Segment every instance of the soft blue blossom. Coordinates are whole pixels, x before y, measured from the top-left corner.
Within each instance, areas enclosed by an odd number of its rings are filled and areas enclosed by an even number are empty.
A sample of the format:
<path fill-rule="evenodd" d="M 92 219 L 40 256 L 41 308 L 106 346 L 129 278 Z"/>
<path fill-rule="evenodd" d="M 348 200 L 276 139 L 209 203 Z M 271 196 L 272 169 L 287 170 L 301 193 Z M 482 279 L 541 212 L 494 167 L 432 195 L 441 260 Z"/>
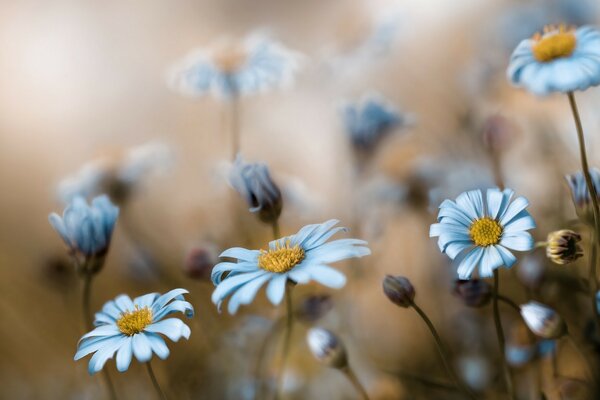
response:
<path fill-rule="evenodd" d="M 93 199 L 90 206 L 82 196 L 75 197 L 65 209 L 62 217 L 55 213 L 50 213 L 49 222 L 60 235 L 72 253 L 81 256 L 85 259 L 102 257 L 108 250 L 116 221 L 119 214 L 119 208 L 113 205 L 106 195 L 102 195 Z"/>
<path fill-rule="evenodd" d="M 412 117 L 400 113 L 398 109 L 393 106 L 379 95 L 366 95 L 359 102 L 345 104 L 341 109 L 344 125 L 352 143 L 357 150 L 369 151 L 373 150 L 381 140 L 391 132 L 395 128 L 402 125 L 408 124 Z"/>
<path fill-rule="evenodd" d="M 515 85 L 526 89 L 538 95 L 545 95 L 555 92 L 569 92 L 586 89 L 600 84 L 600 32 L 589 26 L 584 26 L 574 31 L 568 30 L 563 27 L 547 29 L 543 35 L 522 41 L 513 52 L 507 72 L 508 79 Z"/>
<path fill-rule="evenodd" d="M 280 188 L 273 182 L 268 168 L 266 164 L 260 163 L 245 163 L 241 156 L 242 155 L 238 155 L 229 174 L 229 182 L 233 187 L 247 203 L 251 212 L 259 214 L 260 219 L 266 222 L 271 222 L 277 220 L 281 212 L 282 206 L 282 198 Z"/>
<path fill-rule="evenodd" d="M 572 197 L 577 213 L 584 221 L 593 222 L 593 216 L 592 203 L 584 175 L 582 171 L 579 171 L 570 175 L 566 175 L 565 178 L 570 188 Z M 600 171 L 596 168 L 591 168 L 589 171 L 596 193 L 600 193 Z"/>
<path fill-rule="evenodd" d="M 232 314 L 236 313 L 240 305 L 251 303 L 262 285 L 268 283 L 266 294 L 272 304 L 277 305 L 282 301 L 288 280 L 301 285 L 313 280 L 332 288 L 342 288 L 346 282 L 344 274 L 328 266 L 328 264 L 346 259 L 366 256 L 371 253 L 365 241 L 357 239 L 340 239 L 327 242 L 333 235 L 347 229 L 342 227 L 334 227 L 340 221 L 330 220 L 324 223 L 304 226 L 298 233 L 270 242 L 268 250 L 250 250 L 237 247 L 222 252 L 221 257 L 234 259 L 236 262 L 222 262 L 215 266 L 212 273 L 212 281 L 217 286 L 212 295 L 212 301 L 219 306 L 229 295 L 228 311 Z"/>
<path fill-rule="evenodd" d="M 184 94 L 194 96 L 202 96 L 211 94 L 219 98 L 230 99 L 238 96 L 254 94 L 291 83 L 300 65 L 301 56 L 297 53 L 289 50 L 262 33 L 255 33 L 248 36 L 240 43 L 221 42 L 211 48 L 195 50 L 174 67 L 169 77 L 171 86 L 176 90 Z"/>
<path fill-rule="evenodd" d="M 493 271 L 501 266 L 510 267 L 516 262 L 516 258 L 508 249 L 523 251 L 531 250 L 535 244 L 531 235 L 526 231 L 535 227 L 534 221 L 526 209 L 529 203 L 524 197 L 518 197 L 511 202 L 514 192 L 508 188 L 503 191 L 495 188 L 486 190 L 486 197 L 485 202 L 481 190 L 476 190 L 465 192 L 458 196 L 456 201 L 446 200 L 441 204 L 438 216 L 438 223 L 432 224 L 430 230 L 430 237 L 438 237 L 438 243 L 440 250 L 451 258 L 459 260 L 458 271 L 458 279 L 470 279 L 474 270 L 479 267 L 479 277 L 489 277 L 493 275 Z"/>
<path fill-rule="evenodd" d="M 191 331 L 187 325 L 177 318 L 164 318 L 179 311 L 191 319 L 194 313 L 192 305 L 184 299 L 183 295 L 189 292 L 184 289 L 174 289 L 163 295 L 156 293 L 151 293 L 132 299 L 126 295 L 121 295 L 106 303 L 100 312 L 96 313 L 94 324 L 96 328 L 81 338 L 74 359 L 78 360 L 92 353 L 88 368 L 89 374 L 94 374 L 101 370 L 107 361 L 116 354 L 116 365 L 119 372 L 127 371 L 133 356 L 140 362 L 149 362 L 154 352 L 160 359 L 166 359 L 169 355 L 169 350 L 161 334 L 175 342 L 182 338 L 189 339 Z"/>

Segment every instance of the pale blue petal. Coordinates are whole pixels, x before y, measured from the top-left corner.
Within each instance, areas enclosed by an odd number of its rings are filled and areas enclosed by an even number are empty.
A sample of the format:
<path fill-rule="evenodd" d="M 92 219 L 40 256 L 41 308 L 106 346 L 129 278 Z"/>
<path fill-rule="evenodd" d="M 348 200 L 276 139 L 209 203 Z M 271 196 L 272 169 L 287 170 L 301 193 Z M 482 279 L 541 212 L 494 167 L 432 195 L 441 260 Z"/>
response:
<path fill-rule="evenodd" d="M 346 278 L 344 274 L 337 270 L 328 266 L 324 265 L 311 265 L 306 268 L 306 272 L 310 273 L 312 279 L 320 283 L 325 286 L 336 289 L 342 288 L 346 283 Z"/>
<path fill-rule="evenodd" d="M 495 245 L 496 248 L 499 252 L 503 260 L 504 265 L 508 266 L 506 267 L 511 267 L 517 260 L 515 256 L 508 250 L 501 245 Z"/>
<path fill-rule="evenodd" d="M 517 197 L 508 207 L 503 215 L 500 216 L 500 222 L 502 226 L 507 226 L 511 220 L 515 217 L 529 205 L 529 203 L 526 198 L 522 197 Z"/>
<path fill-rule="evenodd" d="M 153 352 L 161 359 L 166 359 L 170 353 L 168 348 L 163 338 L 157 334 L 153 333 L 146 333 L 146 337 L 151 347 Z"/>
<path fill-rule="evenodd" d="M 122 312 L 126 312 L 133 311 L 135 308 L 133 303 L 129 296 L 123 294 L 116 297 L 114 301 L 116 305 L 119 309 Z"/>
<path fill-rule="evenodd" d="M 176 342 L 182 337 L 189 339 L 191 332 L 188 326 L 180 320 L 175 318 L 168 318 L 160 321 L 149 325 L 145 328 L 145 332 L 158 333 L 163 334 L 171 340 Z"/>
<path fill-rule="evenodd" d="M 131 346 L 133 351 L 133 355 L 135 356 L 137 360 L 141 362 L 145 362 L 149 361 L 152 357 L 152 350 L 149 342 L 144 332 L 133 335 L 131 339 Z"/>
<path fill-rule="evenodd" d="M 239 273 L 248 272 L 252 272 L 258 270 L 258 266 L 257 263 L 241 262 L 242 263 L 221 262 L 213 267 L 211 274 L 211 279 L 214 285 L 218 285 L 222 280 L 225 273 L 228 273 L 228 277 Z"/>
<path fill-rule="evenodd" d="M 158 293 L 150 293 L 135 298 L 133 301 L 134 306 L 138 306 L 139 308 L 150 307 L 159 295 Z"/>
<path fill-rule="evenodd" d="M 179 288 L 173 289 L 157 298 L 153 304 L 152 303 L 152 308 L 153 314 L 157 314 L 161 309 L 174 299 L 183 300 L 183 295 L 189 293 L 186 289 Z"/>
<path fill-rule="evenodd" d="M 82 336 L 80 340 L 80 342 L 85 339 L 92 337 L 103 336 L 108 336 L 117 335 L 121 334 L 121 333 L 116 325 L 104 325 L 97 327 L 93 330 Z"/>
<path fill-rule="evenodd" d="M 236 292 L 232 296 L 229 301 L 228 306 L 228 312 L 232 315 L 236 313 L 240 305 L 245 304 L 243 305 L 249 304 L 253 301 L 258 291 L 266 281 L 270 279 L 273 274 L 265 274 L 248 282 L 242 286 L 238 288 Z"/>
<path fill-rule="evenodd" d="M 153 314 L 153 321 L 156 322 L 168 315 L 178 312 L 184 313 L 186 317 L 191 318 L 194 314 L 194 308 L 189 302 L 181 300 L 175 300 L 159 310 L 156 314 Z"/>
<path fill-rule="evenodd" d="M 532 236 L 527 232 L 519 232 L 509 235 L 503 235 L 500 244 L 511 249 L 519 251 L 528 251 L 534 248 L 534 241 Z"/>
<path fill-rule="evenodd" d="M 479 274 L 481 278 L 489 277 L 493 276 L 493 271 L 503 265 L 503 259 L 501 255 L 497 249 L 493 246 L 489 246 L 484 249 L 482 258 L 480 263 Z"/>
<path fill-rule="evenodd" d="M 483 255 L 483 249 L 480 247 L 475 247 L 474 249 L 467 253 L 465 257 L 461 261 L 458 267 L 457 271 L 459 279 L 465 280 L 470 279 L 473 272 L 480 261 Z"/>
<path fill-rule="evenodd" d="M 239 287 L 253 279 L 257 278 L 263 275 L 269 273 L 263 270 L 254 272 L 241 274 L 231 277 L 224 280 L 216 287 L 212 294 L 211 299 L 214 304 L 220 304 L 224 298 L 234 291 Z"/>
<path fill-rule="evenodd" d="M 220 254 L 220 258 L 232 258 L 253 263 L 256 263 L 259 255 L 260 255 L 260 251 L 256 250 L 250 250 L 243 248 L 238 247 L 234 247 L 226 250 Z"/>
<path fill-rule="evenodd" d="M 288 277 L 286 274 L 281 274 L 274 277 L 269 283 L 267 287 L 266 292 L 267 297 L 272 304 L 276 306 L 280 304 L 283 298 L 285 292 L 286 284 Z"/>
<path fill-rule="evenodd" d="M 101 348 L 92 356 L 88 365 L 88 371 L 91 376 L 101 370 L 109 358 L 113 358 L 114 354 L 125 341 L 127 339 L 123 336 L 120 337 L 117 337 L 112 341 Z"/>
<path fill-rule="evenodd" d="M 463 192 L 456 198 L 456 203 L 461 210 L 466 213 L 468 217 L 472 220 L 478 219 L 483 217 L 483 201 L 482 194 L 480 190 L 473 190 L 471 191 Z"/>
<path fill-rule="evenodd" d="M 132 338 L 128 336 L 125 340 L 120 346 L 117 352 L 116 361 L 117 370 L 120 372 L 124 372 L 129 368 L 132 358 Z"/>
<path fill-rule="evenodd" d="M 521 231 L 523 231 L 535 228 L 536 226 L 534 221 L 530 214 L 525 210 L 523 210 L 514 218 L 512 220 L 508 225 L 504 226 L 504 233 L 509 234 Z"/>
<path fill-rule="evenodd" d="M 123 335 L 120 334 L 116 335 L 95 337 L 89 338 L 78 343 L 78 348 L 76 353 L 73 360 L 79 360 L 87 355 L 92 353 L 112 343 Z"/>

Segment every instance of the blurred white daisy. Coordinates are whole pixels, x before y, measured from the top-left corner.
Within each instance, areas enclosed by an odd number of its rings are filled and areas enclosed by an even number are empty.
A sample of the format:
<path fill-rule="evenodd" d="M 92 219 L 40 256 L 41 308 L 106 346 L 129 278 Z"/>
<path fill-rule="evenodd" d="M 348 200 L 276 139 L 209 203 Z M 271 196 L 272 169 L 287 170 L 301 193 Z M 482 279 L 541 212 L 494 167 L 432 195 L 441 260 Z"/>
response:
<path fill-rule="evenodd" d="M 163 295 L 156 293 L 151 293 L 132 299 L 126 295 L 121 295 L 106 303 L 100 312 L 96 313 L 94 324 L 97 328 L 81 337 L 74 359 L 78 360 L 92 353 L 88 368 L 89 374 L 94 374 L 101 370 L 107 361 L 116 354 L 116 367 L 121 372 L 127 371 L 133 356 L 140 362 L 149 362 L 154 352 L 160 359 L 166 359 L 170 352 L 161 334 L 175 342 L 182 338 L 188 339 L 191 332 L 189 327 L 177 318 L 164 318 L 179 311 L 191 319 L 194 313 L 192 305 L 183 299 L 183 295 L 189 292 L 184 289 L 174 289 Z"/>
<path fill-rule="evenodd" d="M 256 32 L 247 36 L 240 42 L 233 42 L 229 40 L 222 40 L 208 48 L 194 50 L 171 70 L 168 78 L 170 87 L 182 94 L 197 97 L 210 94 L 222 99 L 230 99 L 240 96 L 249 95 L 290 84 L 300 66 L 302 57 L 299 53 L 289 50 L 281 44 L 272 40 L 262 32 Z"/>
<path fill-rule="evenodd" d="M 313 280 L 332 288 L 342 288 L 346 282 L 345 275 L 326 264 L 350 258 L 363 257 L 371 253 L 365 241 L 357 239 L 341 239 L 327 242 L 333 235 L 347 229 L 342 227 L 333 228 L 340 221 L 330 220 L 324 223 L 304 226 L 297 234 L 270 241 L 268 250 L 250 250 L 237 247 L 222 252 L 221 257 L 232 258 L 237 262 L 222 262 L 215 266 L 212 273 L 213 283 L 217 286 L 212 295 L 212 301 L 219 307 L 226 297 L 231 296 L 228 305 L 229 314 L 236 313 L 240 305 L 251 303 L 262 285 L 269 282 L 266 290 L 267 296 L 273 305 L 277 305 L 282 301 L 286 288 L 287 281 L 303 284 Z"/>

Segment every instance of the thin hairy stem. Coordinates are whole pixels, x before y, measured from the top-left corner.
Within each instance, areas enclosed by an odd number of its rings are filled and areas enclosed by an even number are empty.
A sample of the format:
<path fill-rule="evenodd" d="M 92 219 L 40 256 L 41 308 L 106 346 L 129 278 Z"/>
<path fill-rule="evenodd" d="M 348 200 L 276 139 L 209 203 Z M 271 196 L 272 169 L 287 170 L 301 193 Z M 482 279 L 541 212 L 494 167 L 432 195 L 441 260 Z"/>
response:
<path fill-rule="evenodd" d="M 285 292 L 286 302 L 286 322 L 283 343 L 283 347 L 281 363 L 277 378 L 275 392 L 275 398 L 276 400 L 280 398 L 280 393 L 282 389 L 285 369 L 291 342 L 291 337 L 293 326 L 293 320 L 292 289 L 294 285 L 288 281 Z"/>
<path fill-rule="evenodd" d="M 496 333 L 500 351 L 500 358 L 505 378 L 507 389 L 509 396 L 512 400 L 515 400 L 514 389 L 510 370 L 505 357 L 505 339 L 500 316 L 498 304 L 499 296 L 498 298 L 499 282 L 499 273 L 497 268 L 494 272 L 493 297 L 493 310 Z"/>
<path fill-rule="evenodd" d="M 161 388 L 157 380 L 151 365 L 150 361 L 149 360 L 146 364 L 148 373 L 153 385 L 153 386 L 157 393 L 158 397 L 162 400 L 167 400 L 167 398 L 165 394 Z"/>
<path fill-rule="evenodd" d="M 414 310 L 418 313 L 421 318 L 425 323 L 429 329 L 435 341 L 437 348 L 442 360 L 445 369 L 446 369 L 449 376 L 456 386 L 468 397 L 472 399 L 477 399 L 471 392 L 456 375 L 449 362 L 447 357 L 447 353 L 440 337 L 432 322 L 426 314 L 414 301 L 411 305 Z"/>
<path fill-rule="evenodd" d="M 341 370 L 347 377 L 351 382 L 354 387 L 364 400 L 369 400 L 369 397 L 367 392 L 364 387 L 360 382 L 358 378 L 352 368 L 349 365 L 341 369 Z"/>

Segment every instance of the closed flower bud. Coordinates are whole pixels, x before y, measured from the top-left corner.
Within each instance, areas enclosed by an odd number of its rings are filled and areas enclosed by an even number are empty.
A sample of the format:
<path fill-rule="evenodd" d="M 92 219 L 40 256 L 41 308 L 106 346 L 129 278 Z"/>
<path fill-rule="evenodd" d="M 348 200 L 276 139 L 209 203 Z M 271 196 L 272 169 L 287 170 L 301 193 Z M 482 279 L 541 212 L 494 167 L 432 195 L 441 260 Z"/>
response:
<path fill-rule="evenodd" d="M 415 295 L 415 290 L 410 281 L 406 277 L 386 275 L 383 281 L 383 291 L 390 301 L 398 306 L 407 308 L 412 306 Z"/>
<path fill-rule="evenodd" d="M 332 309 L 333 303 L 330 295 L 314 295 L 308 297 L 302 301 L 296 311 L 296 315 L 300 320 L 308 322 L 315 322 Z"/>
<path fill-rule="evenodd" d="M 272 180 L 267 165 L 258 163 L 250 164 L 245 163 L 239 154 L 229 174 L 229 180 L 234 189 L 238 192 L 247 203 L 251 212 L 257 213 L 260 220 L 266 223 L 272 223 L 278 219 L 282 209 L 282 196 L 279 188 Z"/>
<path fill-rule="evenodd" d="M 571 263 L 583 256 L 583 250 L 579 243 L 581 240 L 581 236 L 575 232 L 570 230 L 565 229 L 563 230 L 555 231 L 550 233 L 547 238 L 546 254 L 549 259 L 555 263 L 563 265 Z"/>
<path fill-rule="evenodd" d="M 464 304 L 469 307 L 480 307 L 488 304 L 491 298 L 491 289 L 489 284 L 483 280 L 475 279 L 469 280 L 458 280 L 455 282 L 454 293 L 463 300 Z"/>
<path fill-rule="evenodd" d="M 563 319 L 552 309 L 540 303 L 533 301 L 521 306 L 521 314 L 526 324 L 533 333 L 545 339 L 552 339 L 561 337 L 567 332 L 567 328 Z"/>
<path fill-rule="evenodd" d="M 211 278 L 211 273 L 213 268 L 218 262 L 218 255 L 211 246 L 195 247 L 187 255 L 183 268 L 185 274 L 190 278 L 209 282 Z"/>
<path fill-rule="evenodd" d="M 310 349 L 315 358 L 320 362 L 330 367 L 340 369 L 346 367 L 348 363 L 346 350 L 343 344 L 337 336 L 328 330 L 322 328 L 316 327 L 310 329 L 307 334 L 307 341 Z"/>

